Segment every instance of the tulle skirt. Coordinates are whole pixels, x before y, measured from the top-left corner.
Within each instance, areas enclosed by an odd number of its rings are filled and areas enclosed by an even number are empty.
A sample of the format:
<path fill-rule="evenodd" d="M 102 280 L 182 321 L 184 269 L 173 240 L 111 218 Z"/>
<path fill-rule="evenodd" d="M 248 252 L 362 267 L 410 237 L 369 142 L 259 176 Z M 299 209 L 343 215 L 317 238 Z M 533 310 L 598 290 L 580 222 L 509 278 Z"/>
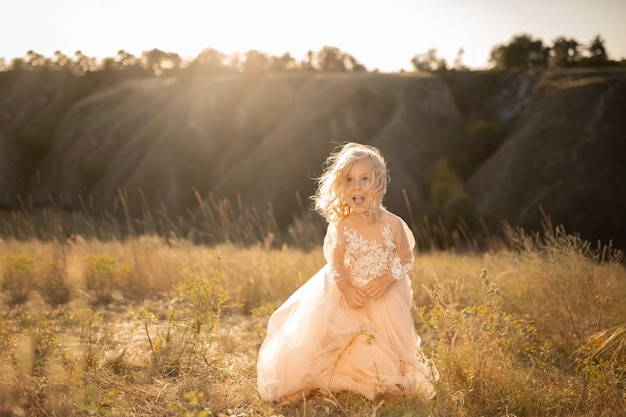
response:
<path fill-rule="evenodd" d="M 269 401 L 275 401 L 302 390 L 316 390 L 335 392 L 346 390 L 356 392 L 372 400 L 378 393 L 390 393 L 409 396 L 419 396 L 427 400 L 434 395 L 432 383 L 439 377 L 435 367 L 421 352 L 420 339 L 415 330 L 411 313 L 412 299 L 411 283 L 408 277 L 391 284 L 379 300 L 371 300 L 362 309 L 350 309 L 345 303 L 336 285 L 327 279 L 327 266 L 319 271 L 293 294 L 269 319 L 266 337 L 259 352 L 257 367 L 257 387 L 262 398 Z"/>

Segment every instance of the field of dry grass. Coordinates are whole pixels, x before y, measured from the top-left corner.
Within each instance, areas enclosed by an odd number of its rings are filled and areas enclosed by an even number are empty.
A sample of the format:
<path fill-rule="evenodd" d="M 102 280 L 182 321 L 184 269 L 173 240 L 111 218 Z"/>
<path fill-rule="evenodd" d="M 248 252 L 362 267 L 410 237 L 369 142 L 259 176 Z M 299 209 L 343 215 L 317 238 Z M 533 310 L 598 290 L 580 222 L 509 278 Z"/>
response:
<path fill-rule="evenodd" d="M 195 245 L 186 240 L 144 235 L 121 240 L 74 236 L 67 240 L 5 237 L 0 243 L 1 290 L 0 295 L 0 416 L 366 416 L 622 416 L 626 405 L 626 271 L 621 254 L 606 247 L 597 248 L 558 228 L 551 228 L 541 237 L 510 229 L 506 243 L 482 252 L 461 253 L 451 250 L 418 253 L 412 277 L 416 323 L 426 353 L 433 359 L 441 375 L 435 399 L 425 404 L 413 399 L 383 396 L 372 402 L 349 392 L 328 396 L 315 394 L 299 405 L 262 402 L 256 391 L 255 361 L 270 313 L 323 264 L 321 246 L 308 251 L 285 246 L 276 249 L 269 240 L 249 245 Z"/>

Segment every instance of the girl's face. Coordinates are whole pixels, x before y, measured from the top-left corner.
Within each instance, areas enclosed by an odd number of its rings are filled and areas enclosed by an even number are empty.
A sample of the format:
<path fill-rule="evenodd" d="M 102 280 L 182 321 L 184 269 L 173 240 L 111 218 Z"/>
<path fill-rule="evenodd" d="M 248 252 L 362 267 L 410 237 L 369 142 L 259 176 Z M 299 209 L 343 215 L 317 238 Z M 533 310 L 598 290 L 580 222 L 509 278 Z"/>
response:
<path fill-rule="evenodd" d="M 360 214 L 367 212 L 372 206 L 372 195 L 371 193 L 373 177 L 373 162 L 368 160 L 360 160 L 354 164 L 348 173 L 346 178 L 344 198 L 353 211 Z"/>

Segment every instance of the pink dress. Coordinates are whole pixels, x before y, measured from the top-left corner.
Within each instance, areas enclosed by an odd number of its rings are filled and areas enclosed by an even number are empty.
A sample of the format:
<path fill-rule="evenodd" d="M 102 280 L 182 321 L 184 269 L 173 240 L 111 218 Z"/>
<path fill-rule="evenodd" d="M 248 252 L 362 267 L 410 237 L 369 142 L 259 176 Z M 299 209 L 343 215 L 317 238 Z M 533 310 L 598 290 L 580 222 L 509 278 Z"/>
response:
<path fill-rule="evenodd" d="M 373 400 L 377 393 L 389 393 L 430 399 L 434 394 L 432 383 L 439 377 L 434 365 L 423 356 L 420 347 L 420 338 L 415 330 L 412 313 L 412 294 L 411 283 L 407 273 L 413 266 L 414 237 L 403 220 L 384 209 L 380 219 L 380 229 L 376 228 L 371 236 L 363 236 L 348 218 L 329 224 L 324 243 L 324 253 L 327 264 L 293 294 L 269 318 L 266 337 L 260 349 L 257 367 L 257 386 L 262 399 L 276 401 L 297 391 L 318 389 L 324 392 L 353 391 Z M 390 269 L 396 280 L 378 300 L 370 299 L 362 309 L 352 309 L 347 306 L 334 280 L 348 278 L 353 285 L 361 286 Z"/>

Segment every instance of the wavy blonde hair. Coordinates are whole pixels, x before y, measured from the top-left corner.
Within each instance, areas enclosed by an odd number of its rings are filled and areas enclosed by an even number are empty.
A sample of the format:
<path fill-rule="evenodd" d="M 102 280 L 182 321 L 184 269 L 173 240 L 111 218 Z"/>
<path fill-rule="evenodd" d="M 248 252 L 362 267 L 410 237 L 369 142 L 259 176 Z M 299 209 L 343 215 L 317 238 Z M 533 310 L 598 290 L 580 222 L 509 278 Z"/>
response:
<path fill-rule="evenodd" d="M 315 208 L 328 222 L 341 220 L 353 211 L 343 197 L 347 184 L 347 176 L 352 167 L 359 161 L 371 161 L 373 166 L 370 190 L 373 201 L 369 210 L 371 215 L 375 215 L 379 208 L 383 207 L 382 201 L 386 192 L 389 179 L 389 174 L 385 160 L 381 152 L 376 147 L 352 142 L 348 142 L 336 148 L 325 161 L 322 175 L 317 180 L 318 185 L 315 195 L 311 197 L 315 204 Z"/>

